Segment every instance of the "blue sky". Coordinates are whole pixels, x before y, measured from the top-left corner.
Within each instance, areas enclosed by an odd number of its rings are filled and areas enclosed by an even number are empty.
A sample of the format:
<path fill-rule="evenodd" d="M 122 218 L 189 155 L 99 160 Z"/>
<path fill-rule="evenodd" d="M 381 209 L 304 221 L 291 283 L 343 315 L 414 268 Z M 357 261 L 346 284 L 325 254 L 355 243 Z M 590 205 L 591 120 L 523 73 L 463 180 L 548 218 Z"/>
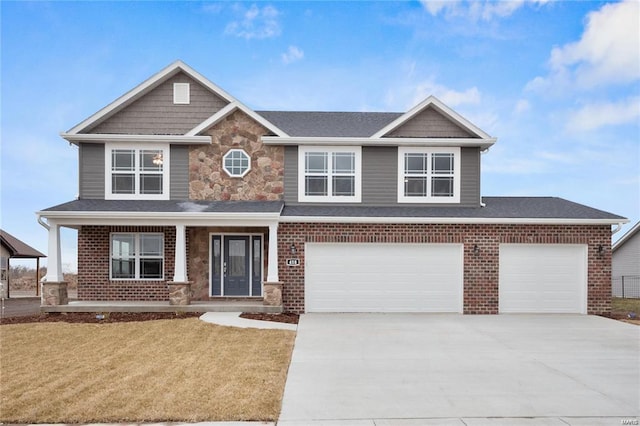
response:
<path fill-rule="evenodd" d="M 77 193 L 77 149 L 58 136 L 178 58 L 250 107 L 259 110 L 406 111 L 431 93 L 499 140 L 482 159 L 482 195 L 557 196 L 624 216 L 631 219 L 615 239 L 640 219 L 640 1 L 546 1 L 516 0 L 505 2 L 466 1 L 382 2 L 1 2 L 1 228 L 46 253 L 47 233 L 36 221 L 35 211 L 74 199 Z M 75 231 L 65 230 L 62 235 L 64 269 L 75 270 Z"/>

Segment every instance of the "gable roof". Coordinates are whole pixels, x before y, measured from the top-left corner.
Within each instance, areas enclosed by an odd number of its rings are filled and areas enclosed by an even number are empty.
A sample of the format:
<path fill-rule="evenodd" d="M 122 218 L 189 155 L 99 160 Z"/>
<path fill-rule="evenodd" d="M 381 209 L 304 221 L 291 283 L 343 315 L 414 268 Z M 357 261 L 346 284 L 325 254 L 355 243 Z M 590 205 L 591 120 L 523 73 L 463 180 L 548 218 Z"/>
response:
<path fill-rule="evenodd" d="M 0 230 L 0 241 L 2 245 L 6 247 L 10 254 L 11 258 L 34 258 L 47 257 L 45 255 L 22 241 L 3 230 Z"/>
<path fill-rule="evenodd" d="M 640 221 L 639 221 L 628 231 L 618 240 L 614 243 L 612 247 L 612 251 L 616 251 L 617 249 L 621 247 L 628 241 L 634 237 L 639 231 L 640 233 Z"/>
<path fill-rule="evenodd" d="M 434 108 L 457 125 L 462 128 L 482 139 L 492 139 L 491 136 L 450 108 L 433 95 L 431 95 L 419 104 L 381 129 L 372 136 L 374 138 L 381 138 L 405 124 L 418 114 L 428 108 Z"/>
<path fill-rule="evenodd" d="M 203 86 L 227 102 L 242 110 L 250 116 L 276 134 L 285 136 L 286 134 L 261 117 L 225 91 L 189 66 L 180 60 L 177 60 L 103 108 L 72 128 L 68 132 L 62 133 L 62 137 L 77 140 L 73 136 L 78 134 L 120 111 L 145 95 L 176 74 L 183 72 Z M 190 131 L 187 135 L 191 136 Z"/>

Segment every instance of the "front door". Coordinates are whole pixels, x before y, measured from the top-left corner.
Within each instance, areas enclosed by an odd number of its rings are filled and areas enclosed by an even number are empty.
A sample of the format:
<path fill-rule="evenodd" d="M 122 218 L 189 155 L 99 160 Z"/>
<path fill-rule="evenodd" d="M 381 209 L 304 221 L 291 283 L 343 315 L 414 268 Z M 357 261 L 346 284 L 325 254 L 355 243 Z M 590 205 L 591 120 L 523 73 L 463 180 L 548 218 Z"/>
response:
<path fill-rule="evenodd" d="M 211 240 L 211 296 L 261 296 L 262 269 L 262 236 L 253 235 L 212 235 Z"/>

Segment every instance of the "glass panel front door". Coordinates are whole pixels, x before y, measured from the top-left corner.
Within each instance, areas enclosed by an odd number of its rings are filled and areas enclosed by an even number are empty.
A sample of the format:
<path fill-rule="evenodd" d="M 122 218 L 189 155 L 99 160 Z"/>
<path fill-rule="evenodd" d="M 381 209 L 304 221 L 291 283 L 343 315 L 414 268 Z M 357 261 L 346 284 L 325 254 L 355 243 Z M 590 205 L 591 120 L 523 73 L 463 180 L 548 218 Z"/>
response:
<path fill-rule="evenodd" d="M 262 236 L 256 235 L 212 235 L 210 248 L 211 270 L 211 296 L 262 296 Z"/>

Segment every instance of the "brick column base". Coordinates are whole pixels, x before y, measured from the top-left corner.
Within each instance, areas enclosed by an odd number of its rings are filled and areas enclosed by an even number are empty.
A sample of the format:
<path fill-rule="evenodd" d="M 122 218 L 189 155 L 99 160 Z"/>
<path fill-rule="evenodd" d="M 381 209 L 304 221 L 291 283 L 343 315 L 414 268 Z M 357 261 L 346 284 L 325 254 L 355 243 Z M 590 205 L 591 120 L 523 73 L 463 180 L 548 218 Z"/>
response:
<path fill-rule="evenodd" d="M 67 305 L 68 301 L 67 282 L 43 282 L 42 284 L 41 305 L 46 306 Z"/>

